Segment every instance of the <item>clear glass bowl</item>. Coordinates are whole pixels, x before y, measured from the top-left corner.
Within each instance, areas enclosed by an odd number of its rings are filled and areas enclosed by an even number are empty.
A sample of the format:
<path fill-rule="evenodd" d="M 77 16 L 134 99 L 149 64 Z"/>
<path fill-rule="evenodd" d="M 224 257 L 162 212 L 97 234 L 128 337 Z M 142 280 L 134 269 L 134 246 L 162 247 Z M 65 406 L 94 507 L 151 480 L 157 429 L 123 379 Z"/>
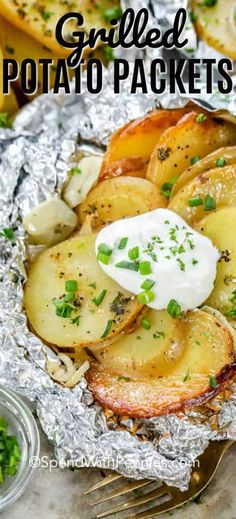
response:
<path fill-rule="evenodd" d="M 16 475 L 12 477 L 10 476 L 5 479 L 4 483 L 0 485 L 0 511 L 14 503 L 23 493 L 30 480 L 34 470 L 30 465 L 29 461 L 32 456 L 39 456 L 40 448 L 40 442 L 38 429 L 33 416 L 30 410 L 23 400 L 13 391 L 0 386 L 0 417 L 4 417 L 9 425 L 9 434 L 15 435 L 18 439 L 21 450 L 21 461 Z"/>

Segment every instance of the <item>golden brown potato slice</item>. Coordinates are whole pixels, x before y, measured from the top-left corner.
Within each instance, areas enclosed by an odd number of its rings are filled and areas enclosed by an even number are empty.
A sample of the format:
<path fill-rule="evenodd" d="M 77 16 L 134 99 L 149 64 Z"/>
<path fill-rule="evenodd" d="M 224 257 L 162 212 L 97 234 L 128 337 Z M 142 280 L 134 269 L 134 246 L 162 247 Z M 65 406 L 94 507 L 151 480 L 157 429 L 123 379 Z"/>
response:
<path fill-rule="evenodd" d="M 232 206 L 236 206 L 236 165 L 226 166 L 222 168 L 216 168 L 209 171 L 198 176 L 193 180 L 184 186 L 171 200 L 168 208 L 178 214 L 187 222 L 192 225 L 205 217 L 208 212 L 211 211 L 218 210 L 224 207 Z"/>
<path fill-rule="evenodd" d="M 193 180 L 199 175 L 217 167 L 222 167 L 236 163 L 236 146 L 228 146 L 230 147 L 220 148 L 213 152 L 208 155 L 185 170 L 180 176 L 175 183 L 171 192 L 170 200 L 174 197 L 176 193 L 188 183 Z"/>
<path fill-rule="evenodd" d="M 109 144 L 105 155 L 103 164 L 100 175 L 100 179 L 108 178 L 115 175 L 111 174 L 115 167 L 118 161 L 129 158 L 133 161 L 140 160 L 140 165 L 138 171 L 145 171 L 152 152 L 157 142 L 164 131 L 168 128 L 176 124 L 183 115 L 190 110 L 189 104 L 187 108 L 174 110 L 157 110 L 148 114 L 142 118 L 136 119 L 128 123 L 117 131 L 112 137 Z"/>
<path fill-rule="evenodd" d="M 79 219 L 79 223 L 83 224 L 87 215 L 93 215 L 92 224 L 93 228 L 98 228 L 113 221 L 127 217 L 139 215 L 159 207 L 163 207 L 163 201 L 156 187 L 152 183 L 145 179 L 125 176 L 106 180 L 99 183 L 89 194 L 84 202 L 78 206 L 77 211 Z"/>
<path fill-rule="evenodd" d="M 121 338 L 109 348 L 102 351 L 97 362 L 93 363 L 86 375 L 89 387 L 95 398 L 104 406 L 116 413 L 139 418 L 146 418 L 179 411 L 192 406 L 204 403 L 213 397 L 231 382 L 236 373 L 236 367 L 233 346 L 233 338 L 229 330 L 210 314 L 198 310 L 187 313 L 184 318 L 178 321 L 170 322 L 171 318 L 165 316 L 165 312 L 151 311 L 147 314 L 151 324 L 151 330 L 145 330 L 140 327 L 130 334 Z"/>
<path fill-rule="evenodd" d="M 95 28 L 110 27 L 108 9 L 120 6 L 119 0 L 103 0 L 102 7 L 100 0 L 75 0 L 75 2 L 70 2 L 58 0 L 41 0 L 37 2 L 34 0 L 21 1 L 9 0 L 1 0 L 0 5 L 0 14 L 11 24 L 17 27 L 31 36 L 59 56 L 63 55 L 66 56 L 71 53 L 71 49 L 64 49 L 57 41 L 55 35 L 55 29 L 58 21 L 66 12 L 80 12 L 84 17 L 84 31 L 88 34 L 91 28 Z M 74 19 L 66 24 L 66 30 L 70 36 L 74 30 L 78 30 L 77 23 Z"/>
<path fill-rule="evenodd" d="M 69 347 L 72 353 L 83 346 L 99 345 L 105 343 L 109 343 L 116 339 L 122 331 L 131 324 L 142 308 L 135 297 L 123 289 L 104 273 L 98 264 L 95 254 L 95 235 L 80 237 L 75 237 L 68 240 L 43 252 L 29 269 L 29 274 L 25 289 L 25 308 L 31 326 L 36 333 L 47 343 L 62 347 Z M 78 288 L 72 301 L 64 301 L 64 296 L 69 293 L 66 287 L 66 281 L 77 281 Z M 115 313 L 119 302 L 119 314 Z"/>
<path fill-rule="evenodd" d="M 109 166 L 105 169 L 102 170 L 102 174 L 100 174 L 100 181 L 118 177 L 121 176 L 132 176 L 136 177 L 145 178 L 146 177 L 147 165 L 146 161 L 139 157 L 129 157 L 118 160 L 114 162 Z"/>
<path fill-rule="evenodd" d="M 206 7 L 205 3 L 200 0 L 192 0 L 191 7 L 192 5 L 193 18 L 195 22 L 195 26 L 198 36 L 211 46 L 221 53 L 233 59 L 236 59 L 236 36 L 235 13 L 235 0 L 218 0 L 212 6 Z"/>
<path fill-rule="evenodd" d="M 182 118 L 175 127 L 166 130 L 161 137 L 153 153 L 148 167 L 147 178 L 156 184 L 160 192 L 165 191 L 165 185 L 169 183 L 173 183 L 188 167 L 192 163 L 193 163 L 222 146 L 230 146 L 236 144 L 236 126 L 213 118 L 209 114 L 193 111 Z M 166 200 L 166 196 L 162 198 Z"/>
<path fill-rule="evenodd" d="M 210 238 L 214 244 L 221 252 L 221 258 L 218 264 L 217 271 L 217 275 L 214 289 L 206 303 L 219 310 L 228 317 L 233 319 L 236 325 L 236 291 L 234 295 L 236 288 L 236 242 L 235 238 L 236 220 L 236 207 L 228 207 L 220 210 L 214 213 L 210 214 L 202 220 L 196 224 L 195 228 L 199 232 Z"/>

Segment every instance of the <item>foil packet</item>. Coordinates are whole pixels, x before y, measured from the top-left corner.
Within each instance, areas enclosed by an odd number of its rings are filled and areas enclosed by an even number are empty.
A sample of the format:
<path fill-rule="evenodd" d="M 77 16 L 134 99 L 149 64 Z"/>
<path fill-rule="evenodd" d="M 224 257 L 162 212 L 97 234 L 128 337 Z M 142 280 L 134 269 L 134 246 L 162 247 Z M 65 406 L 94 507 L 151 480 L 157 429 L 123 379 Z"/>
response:
<path fill-rule="evenodd" d="M 23 296 L 23 284 L 26 279 L 25 262 L 27 258 L 26 237 L 21 223 L 23 215 L 55 193 L 59 194 L 67 176 L 69 159 L 80 150 L 103 151 L 111 134 L 124 123 L 148 112 L 158 106 L 170 108 L 182 106 L 188 102 L 187 98 L 163 96 L 157 100 L 153 94 L 130 96 L 128 82 L 124 85 L 120 96 L 113 94 L 112 75 L 109 66 L 105 73 L 105 87 L 100 95 L 92 95 L 86 92 L 81 95 L 47 95 L 39 97 L 24 108 L 17 116 L 12 129 L 0 130 L 0 216 L 1 228 L 13 227 L 16 238 L 15 242 L 0 239 L 0 384 L 10 387 L 35 402 L 40 422 L 49 440 L 54 444 L 56 456 L 60 463 L 70 460 L 78 465 L 113 469 L 127 477 L 139 479 L 146 478 L 157 479 L 183 490 L 187 489 L 194 460 L 199 457 L 211 440 L 220 440 L 228 437 L 236 439 L 236 386 L 227 401 L 221 403 L 217 415 L 217 428 L 212 427 L 210 421 L 200 412 L 193 411 L 181 416 L 171 415 L 140 421 L 136 435 L 131 433 L 133 420 L 128 420 L 119 428 L 107 421 L 101 408 L 94 401 L 84 379 L 73 389 L 64 388 L 52 380 L 46 371 L 45 364 L 48 351 L 39 338 L 29 331 L 26 316 L 22 308 Z M 162 26 L 168 26 L 177 8 L 186 6 L 184 1 L 156 1 L 151 4 L 152 15 L 157 17 Z M 236 115 L 236 102 L 232 95 L 226 101 L 215 94 L 209 97 L 203 93 L 197 102 L 208 106 L 209 110 L 228 109 L 230 113 Z M 153 52 L 145 51 L 140 54 L 146 62 L 155 57 Z M 137 0 L 135 9 L 151 6 L 146 0 Z M 134 6 L 133 0 L 123 2 L 123 8 Z M 156 19 L 151 17 L 149 22 L 157 24 Z M 192 28 L 192 39 L 197 41 Z"/>

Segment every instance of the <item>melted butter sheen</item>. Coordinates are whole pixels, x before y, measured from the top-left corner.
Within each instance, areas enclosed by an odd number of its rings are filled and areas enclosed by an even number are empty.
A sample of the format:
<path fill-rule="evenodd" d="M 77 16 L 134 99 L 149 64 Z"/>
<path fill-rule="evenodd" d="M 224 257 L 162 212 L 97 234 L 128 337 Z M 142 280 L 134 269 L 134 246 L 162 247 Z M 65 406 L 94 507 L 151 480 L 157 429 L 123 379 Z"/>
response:
<path fill-rule="evenodd" d="M 154 281 L 154 285 L 151 289 L 155 297 L 148 305 L 154 309 L 166 309 L 169 303 L 173 299 L 179 303 L 183 311 L 196 308 L 208 298 L 213 289 L 216 276 L 216 270 L 219 253 L 211 241 L 188 226 L 183 219 L 173 212 L 165 209 L 157 209 L 139 216 L 117 221 L 102 229 L 97 236 L 95 247 L 97 255 L 99 245 L 104 243 L 112 249 L 112 254 L 107 265 L 99 261 L 100 266 L 106 274 L 116 281 L 119 285 L 136 295 L 140 294 L 144 289 L 140 287 L 146 279 Z M 135 271 L 117 267 L 116 264 L 122 261 L 131 261 L 128 252 L 135 247 L 139 247 L 139 257 L 136 262 L 150 262 L 151 273 L 144 275 Z M 125 237 L 129 239 L 124 249 L 118 249 L 120 240 Z"/>

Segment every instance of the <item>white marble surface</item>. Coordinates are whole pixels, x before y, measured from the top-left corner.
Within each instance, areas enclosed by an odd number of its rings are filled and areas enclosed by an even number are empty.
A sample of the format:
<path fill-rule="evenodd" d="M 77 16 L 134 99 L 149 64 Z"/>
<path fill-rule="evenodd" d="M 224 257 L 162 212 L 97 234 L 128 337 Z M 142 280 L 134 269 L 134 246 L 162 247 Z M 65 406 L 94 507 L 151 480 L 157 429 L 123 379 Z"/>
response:
<path fill-rule="evenodd" d="M 1 519 L 94 519 L 99 511 L 104 510 L 104 506 L 95 508 L 90 505 L 95 498 L 83 496 L 83 491 L 92 484 L 100 480 L 102 476 L 100 470 L 84 469 L 72 471 L 67 469 L 63 470 L 58 468 L 52 470 L 41 468 L 35 470 L 35 475 L 24 495 L 10 508 L 1 513 Z M 213 481 L 201 497 L 199 504 L 193 503 L 187 505 L 176 511 L 158 517 L 167 518 L 171 516 L 177 519 L 225 519 L 236 519 L 236 443 L 226 455 Z M 48 456 L 53 458 L 53 449 L 41 430 L 41 456 Z M 125 515 L 116 515 L 117 519 Z M 104 490 L 99 493 L 104 494 Z M 128 513 L 124 517 L 129 517 Z"/>

